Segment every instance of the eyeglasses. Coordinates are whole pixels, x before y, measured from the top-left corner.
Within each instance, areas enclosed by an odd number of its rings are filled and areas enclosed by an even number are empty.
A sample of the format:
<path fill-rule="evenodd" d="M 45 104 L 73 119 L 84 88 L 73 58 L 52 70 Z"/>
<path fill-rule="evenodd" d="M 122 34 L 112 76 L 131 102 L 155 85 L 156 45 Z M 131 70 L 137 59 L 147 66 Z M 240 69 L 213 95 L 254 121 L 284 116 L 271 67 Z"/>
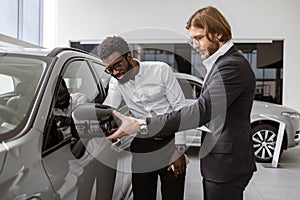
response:
<path fill-rule="evenodd" d="M 122 60 L 119 61 L 111 66 L 105 68 L 105 72 L 109 74 L 112 74 L 114 70 L 120 70 L 120 69 L 122 66 L 123 58 L 125 57 L 122 57 Z"/>
<path fill-rule="evenodd" d="M 194 38 L 192 38 L 187 41 L 190 46 L 194 48 L 194 47 L 199 46 L 200 46 L 200 40 L 206 36 L 203 35 L 199 35 L 195 36 Z"/>

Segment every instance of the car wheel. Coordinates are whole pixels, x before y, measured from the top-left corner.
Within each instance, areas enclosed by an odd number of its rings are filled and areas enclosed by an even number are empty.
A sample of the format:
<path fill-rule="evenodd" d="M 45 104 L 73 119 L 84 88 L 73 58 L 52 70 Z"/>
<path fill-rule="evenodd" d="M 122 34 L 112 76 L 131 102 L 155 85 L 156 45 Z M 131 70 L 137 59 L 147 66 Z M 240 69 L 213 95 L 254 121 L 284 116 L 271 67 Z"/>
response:
<path fill-rule="evenodd" d="M 278 129 L 273 126 L 266 124 L 261 124 L 254 126 L 252 129 L 252 137 L 254 149 L 254 152 L 256 161 L 261 162 L 271 162 L 274 154 L 276 141 L 277 137 Z M 282 152 L 283 148 L 281 148 L 281 152 L 280 153 Z"/>

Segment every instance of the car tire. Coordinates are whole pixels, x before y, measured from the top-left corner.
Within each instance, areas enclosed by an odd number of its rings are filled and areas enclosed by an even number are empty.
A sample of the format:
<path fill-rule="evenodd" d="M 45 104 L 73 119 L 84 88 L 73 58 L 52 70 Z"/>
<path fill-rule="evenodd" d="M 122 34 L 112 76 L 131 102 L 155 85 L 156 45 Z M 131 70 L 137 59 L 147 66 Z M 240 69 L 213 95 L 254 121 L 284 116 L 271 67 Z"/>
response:
<path fill-rule="evenodd" d="M 268 124 L 261 124 L 254 126 L 251 131 L 252 135 L 255 159 L 257 162 L 261 162 L 268 163 L 272 162 L 273 157 L 275 149 L 276 140 L 277 138 L 278 128 Z M 283 150 L 283 144 L 280 152 L 280 156 Z"/>

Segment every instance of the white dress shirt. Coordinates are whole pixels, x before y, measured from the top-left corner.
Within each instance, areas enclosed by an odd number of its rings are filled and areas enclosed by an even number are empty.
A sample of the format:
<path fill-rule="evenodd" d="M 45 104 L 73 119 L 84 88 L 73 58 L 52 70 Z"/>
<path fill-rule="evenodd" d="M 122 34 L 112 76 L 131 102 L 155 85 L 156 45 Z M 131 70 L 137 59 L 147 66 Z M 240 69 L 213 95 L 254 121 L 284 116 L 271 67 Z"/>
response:
<path fill-rule="evenodd" d="M 207 70 L 204 80 L 203 84 L 204 84 L 207 78 L 207 77 L 211 70 L 214 64 L 220 56 L 224 55 L 230 48 L 234 45 L 232 41 L 231 40 L 227 42 L 222 46 L 212 55 L 203 61 L 203 63 L 205 67 Z"/>
<path fill-rule="evenodd" d="M 110 79 L 108 95 L 103 104 L 116 108 L 118 108 L 122 100 L 125 102 L 132 115 L 137 118 L 144 118 L 171 112 L 172 110 L 177 110 L 184 106 L 185 97 L 176 78 L 169 65 L 162 62 L 150 62 L 152 61 L 142 62 L 136 60 L 139 64 L 139 70 L 134 78 L 123 84 L 114 78 Z M 179 136 L 177 133 L 175 138 L 176 144 L 186 144 L 185 137 L 181 132 Z"/>

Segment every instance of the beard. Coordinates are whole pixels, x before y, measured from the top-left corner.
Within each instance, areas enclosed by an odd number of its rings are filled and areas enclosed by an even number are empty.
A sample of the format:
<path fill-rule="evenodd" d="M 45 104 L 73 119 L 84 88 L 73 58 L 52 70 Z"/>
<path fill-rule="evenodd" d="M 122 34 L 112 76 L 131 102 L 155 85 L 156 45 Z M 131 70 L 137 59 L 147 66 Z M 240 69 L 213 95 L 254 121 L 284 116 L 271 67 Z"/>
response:
<path fill-rule="evenodd" d="M 209 54 L 209 56 L 213 55 L 220 47 L 219 41 L 215 38 L 214 39 L 211 43 L 207 48 L 207 50 Z"/>
<path fill-rule="evenodd" d="M 125 59 L 127 63 L 127 71 L 124 73 L 122 78 L 120 79 L 118 79 L 114 76 L 119 82 L 119 83 L 123 84 L 127 82 L 131 79 L 132 79 L 133 73 L 132 74 L 133 68 L 133 67 L 127 59 L 126 57 Z"/>

